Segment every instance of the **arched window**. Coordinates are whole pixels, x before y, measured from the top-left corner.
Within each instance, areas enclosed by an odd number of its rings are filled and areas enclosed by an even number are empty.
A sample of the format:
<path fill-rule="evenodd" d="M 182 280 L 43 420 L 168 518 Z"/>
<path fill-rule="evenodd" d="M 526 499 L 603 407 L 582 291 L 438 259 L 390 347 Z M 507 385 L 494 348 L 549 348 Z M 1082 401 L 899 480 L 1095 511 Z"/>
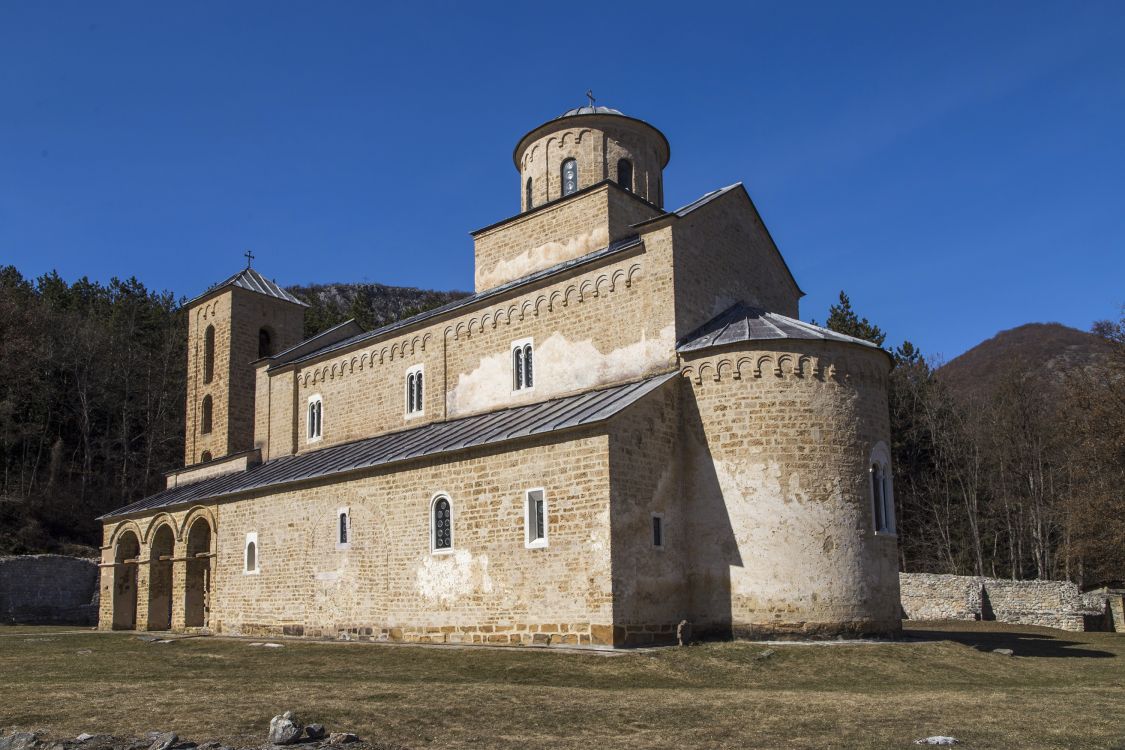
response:
<path fill-rule="evenodd" d="M 424 407 L 424 402 L 423 365 L 418 365 L 411 368 L 407 371 L 406 386 L 406 395 L 405 399 L 407 416 L 417 415 L 423 413 Z"/>
<path fill-rule="evenodd" d="M 513 390 L 517 391 L 532 388 L 534 384 L 533 344 L 530 340 L 513 342 L 512 349 L 512 362 Z"/>
<path fill-rule="evenodd" d="M 889 451 L 885 443 L 879 442 L 873 450 L 870 459 L 869 470 L 874 529 L 878 533 L 895 533 L 895 522 L 893 484 Z"/>
<path fill-rule="evenodd" d="M 202 400 L 200 427 L 201 434 L 207 434 L 212 431 L 213 405 L 212 396 L 208 395 Z"/>
<path fill-rule="evenodd" d="M 244 556 L 244 574 L 255 574 L 259 572 L 257 554 L 257 536 L 256 532 L 248 532 L 246 538 Z"/>
<path fill-rule="evenodd" d="M 318 394 L 309 398 L 307 412 L 307 436 L 309 443 L 318 440 L 322 437 L 322 428 L 323 408 L 322 397 Z"/>
<path fill-rule="evenodd" d="M 570 195 L 578 190 L 578 172 L 577 163 L 574 158 L 568 158 L 561 163 L 561 172 L 562 194 L 564 196 Z"/>
<path fill-rule="evenodd" d="M 531 177 L 528 177 L 526 181 L 525 192 L 525 210 L 530 210 L 533 206 L 533 182 Z"/>
<path fill-rule="evenodd" d="M 212 382 L 214 373 L 215 341 L 215 330 L 213 325 L 209 325 L 205 331 L 204 340 L 204 349 L 203 380 L 205 384 Z"/>
<path fill-rule="evenodd" d="M 349 509 L 345 507 L 338 509 L 337 513 L 338 517 L 337 532 L 337 549 L 345 549 L 350 547 L 350 516 Z"/>
<path fill-rule="evenodd" d="M 259 358 L 273 355 L 272 336 L 268 329 L 263 327 L 259 330 L 258 339 L 258 354 Z"/>
<path fill-rule="evenodd" d="M 452 516 L 450 500 L 446 496 L 437 495 L 432 502 L 431 537 L 431 552 L 452 550 Z"/>
<path fill-rule="evenodd" d="M 210 462 L 212 459 L 212 453 L 209 451 L 204 451 L 201 455 L 200 462 L 203 463 Z"/>
<path fill-rule="evenodd" d="M 618 161 L 617 170 L 618 177 L 617 181 L 621 187 L 628 191 L 633 191 L 633 166 L 630 160 L 622 158 Z"/>

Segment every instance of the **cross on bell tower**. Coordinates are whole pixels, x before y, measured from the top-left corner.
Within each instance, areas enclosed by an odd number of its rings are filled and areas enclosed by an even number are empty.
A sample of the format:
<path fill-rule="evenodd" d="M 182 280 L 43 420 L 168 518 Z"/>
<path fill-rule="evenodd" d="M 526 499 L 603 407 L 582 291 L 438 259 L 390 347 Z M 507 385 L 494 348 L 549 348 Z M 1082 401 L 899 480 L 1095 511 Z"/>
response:
<path fill-rule="evenodd" d="M 249 249 L 243 254 L 247 259 L 247 268 L 250 268 L 252 264 L 252 260 L 256 257 Z"/>

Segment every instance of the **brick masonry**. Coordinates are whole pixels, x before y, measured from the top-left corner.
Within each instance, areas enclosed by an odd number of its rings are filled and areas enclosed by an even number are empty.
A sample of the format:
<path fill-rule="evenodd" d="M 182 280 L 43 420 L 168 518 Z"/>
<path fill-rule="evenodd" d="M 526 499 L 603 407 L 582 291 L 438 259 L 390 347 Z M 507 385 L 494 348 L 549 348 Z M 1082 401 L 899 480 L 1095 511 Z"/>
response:
<path fill-rule="evenodd" d="M 64 624 L 88 626 L 97 624 L 99 608 L 98 568 L 97 560 L 57 555 L 0 557 L 0 623 Z"/>

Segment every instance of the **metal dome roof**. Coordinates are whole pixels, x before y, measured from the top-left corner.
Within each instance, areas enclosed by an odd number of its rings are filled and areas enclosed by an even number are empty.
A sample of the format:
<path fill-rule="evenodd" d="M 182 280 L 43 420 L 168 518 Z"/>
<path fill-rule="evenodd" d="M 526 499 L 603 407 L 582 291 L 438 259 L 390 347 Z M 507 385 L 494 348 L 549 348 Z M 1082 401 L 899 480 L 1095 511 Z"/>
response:
<path fill-rule="evenodd" d="M 586 105 L 566 111 L 555 119 L 561 119 L 565 117 L 580 115 L 596 114 L 625 115 L 619 110 L 603 106 L 594 106 Z"/>

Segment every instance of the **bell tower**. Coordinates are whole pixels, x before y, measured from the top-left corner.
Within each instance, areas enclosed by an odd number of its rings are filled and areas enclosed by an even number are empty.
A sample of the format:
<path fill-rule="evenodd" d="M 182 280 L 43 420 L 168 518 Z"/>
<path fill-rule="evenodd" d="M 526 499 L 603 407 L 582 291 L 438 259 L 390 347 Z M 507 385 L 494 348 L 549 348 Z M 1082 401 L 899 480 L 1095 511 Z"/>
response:
<path fill-rule="evenodd" d="M 254 362 L 273 355 L 300 342 L 303 336 L 304 303 L 252 268 L 247 268 L 213 287 L 185 305 L 188 317 L 187 395 L 185 429 L 185 466 L 195 466 L 253 448 L 255 381 Z"/>

